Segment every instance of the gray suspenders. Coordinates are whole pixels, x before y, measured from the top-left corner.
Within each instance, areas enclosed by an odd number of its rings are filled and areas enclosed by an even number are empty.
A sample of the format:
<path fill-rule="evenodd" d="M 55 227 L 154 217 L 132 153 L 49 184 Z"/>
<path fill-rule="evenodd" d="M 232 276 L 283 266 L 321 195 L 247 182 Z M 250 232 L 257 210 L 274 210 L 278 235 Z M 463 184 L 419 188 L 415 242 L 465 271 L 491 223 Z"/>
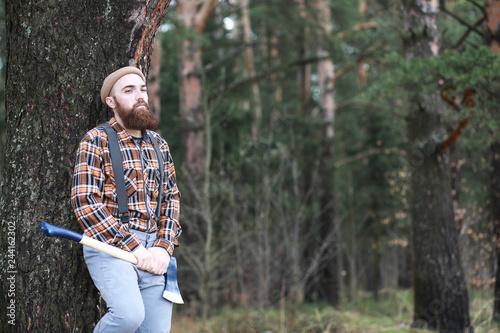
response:
<path fill-rule="evenodd" d="M 126 193 L 124 177 L 123 162 L 121 151 L 119 147 L 116 130 L 107 122 L 102 124 L 108 136 L 108 143 L 115 180 L 120 219 L 122 223 L 129 223 L 128 206 L 128 199 Z M 174 303 L 180 304 L 184 304 L 177 282 L 177 262 L 175 257 L 171 257 L 168 269 L 168 273 L 165 273 L 165 289 L 163 293 L 164 298 Z M 160 184 L 157 208 L 157 219 L 160 217 L 163 190 L 164 171 L 163 158 L 157 141 L 151 133 L 147 131 L 148 136 L 153 145 L 160 169 Z"/>
<path fill-rule="evenodd" d="M 124 177 L 123 162 L 122 155 L 119 147 L 116 130 L 107 122 L 102 124 L 101 124 L 107 133 L 108 139 L 108 143 L 115 180 L 119 213 L 121 223 L 129 223 L 128 206 L 128 199 L 126 193 Z M 156 214 L 157 218 L 160 218 L 163 189 L 164 170 L 163 163 L 163 157 L 159 148 L 157 141 L 151 133 L 147 131 L 149 138 L 153 145 L 158 162 L 160 171 L 160 184 Z"/>

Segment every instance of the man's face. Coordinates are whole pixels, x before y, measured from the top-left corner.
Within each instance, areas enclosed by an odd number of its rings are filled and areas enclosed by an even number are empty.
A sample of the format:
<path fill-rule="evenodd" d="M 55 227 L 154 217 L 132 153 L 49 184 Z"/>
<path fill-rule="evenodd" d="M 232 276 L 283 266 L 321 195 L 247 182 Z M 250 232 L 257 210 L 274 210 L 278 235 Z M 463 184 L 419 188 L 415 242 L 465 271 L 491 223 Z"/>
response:
<path fill-rule="evenodd" d="M 147 89 L 145 84 L 141 77 L 135 74 L 127 74 L 118 80 L 113 87 L 110 93 L 112 100 L 111 106 L 122 122 L 126 129 L 135 130 L 156 129 L 159 123 L 158 117 L 152 113 L 148 104 L 148 100 Z"/>

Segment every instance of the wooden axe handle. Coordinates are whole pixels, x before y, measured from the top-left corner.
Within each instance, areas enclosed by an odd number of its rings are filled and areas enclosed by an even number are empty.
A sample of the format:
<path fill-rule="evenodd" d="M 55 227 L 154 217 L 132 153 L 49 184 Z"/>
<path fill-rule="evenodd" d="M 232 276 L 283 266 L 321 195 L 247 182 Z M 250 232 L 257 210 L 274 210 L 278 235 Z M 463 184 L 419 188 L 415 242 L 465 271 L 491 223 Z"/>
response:
<path fill-rule="evenodd" d="M 116 247 L 100 241 L 91 238 L 85 235 L 82 235 L 82 239 L 79 243 L 90 247 L 94 249 L 110 255 L 119 259 L 124 260 L 133 264 L 137 264 L 137 258 L 130 252 L 122 250 Z"/>
<path fill-rule="evenodd" d="M 42 231 L 46 236 L 53 237 L 60 237 L 76 241 L 83 245 L 86 245 L 92 248 L 115 257 L 129 262 L 133 264 L 137 264 L 137 260 L 135 256 L 130 252 L 125 251 L 118 248 L 91 238 L 85 235 L 77 233 L 73 231 L 60 227 L 51 224 L 46 222 L 42 222 L 41 227 Z"/>
<path fill-rule="evenodd" d="M 82 234 L 60 227 L 51 224 L 46 222 L 42 222 L 41 227 L 42 231 L 46 236 L 53 237 L 60 237 L 72 240 L 92 248 L 120 259 L 124 260 L 133 264 L 137 264 L 137 259 L 131 252 L 125 251 L 111 245 L 99 241 Z M 180 304 L 184 303 L 180 294 L 177 284 L 176 267 L 172 267 L 174 275 L 169 280 L 167 274 L 165 274 L 166 282 L 166 289 L 164 295 L 165 298 L 174 303 Z M 171 257 L 171 264 L 173 260 L 173 266 L 176 266 L 175 258 Z"/>

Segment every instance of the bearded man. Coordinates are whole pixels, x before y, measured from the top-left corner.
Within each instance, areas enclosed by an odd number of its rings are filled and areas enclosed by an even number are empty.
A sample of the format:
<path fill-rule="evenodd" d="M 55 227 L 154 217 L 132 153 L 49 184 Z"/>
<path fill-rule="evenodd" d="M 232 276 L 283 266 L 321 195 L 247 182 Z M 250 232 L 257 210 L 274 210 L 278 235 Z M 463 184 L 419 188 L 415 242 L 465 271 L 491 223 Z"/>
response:
<path fill-rule="evenodd" d="M 178 239 L 182 230 L 178 221 L 180 205 L 180 194 L 177 187 L 174 165 L 167 143 L 161 136 L 152 131 L 158 126 L 159 120 L 149 109 L 147 89 L 143 72 L 130 65 L 113 72 L 104 80 L 101 91 L 101 100 L 114 111 L 114 117 L 108 122 L 117 133 L 119 148 L 122 154 L 126 193 L 128 200 L 128 218 L 119 215 L 117 194 L 107 135 L 102 125 L 96 127 L 86 133 L 79 146 L 77 153 L 71 198 L 72 205 L 80 225 L 87 236 L 131 252 L 137 259 L 136 266 L 85 246 L 84 257 L 91 276 L 109 310 L 96 325 L 94 332 L 155 332 L 170 332 L 172 303 L 162 297 L 165 283 L 163 275 L 167 270 L 174 248 L 178 246 Z M 163 158 L 163 166 L 159 163 L 151 140 L 156 140 Z M 160 167 L 164 170 L 164 179 L 160 179 Z M 158 198 L 162 198 L 161 202 L 158 208 Z"/>

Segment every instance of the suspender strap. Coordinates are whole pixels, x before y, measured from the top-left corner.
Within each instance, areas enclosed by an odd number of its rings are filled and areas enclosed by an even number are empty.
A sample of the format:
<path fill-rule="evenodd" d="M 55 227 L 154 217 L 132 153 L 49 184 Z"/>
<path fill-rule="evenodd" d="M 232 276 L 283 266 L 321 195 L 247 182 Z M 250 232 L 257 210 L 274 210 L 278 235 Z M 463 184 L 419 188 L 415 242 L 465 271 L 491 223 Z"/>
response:
<path fill-rule="evenodd" d="M 117 133 L 115 129 L 107 122 L 102 125 L 106 132 L 108 137 L 108 144 L 110 152 L 112 165 L 115 178 L 115 181 L 120 219 L 121 223 L 129 223 L 128 206 L 128 200 L 126 192 L 124 177 L 123 162 L 121 151 L 119 148 Z M 147 133 L 153 145 L 159 166 L 160 177 L 159 191 L 156 214 L 157 218 L 159 218 L 161 213 L 161 207 L 163 191 L 164 170 L 163 159 L 158 143 L 154 136 L 148 130 Z"/>
<path fill-rule="evenodd" d="M 164 173 L 163 156 L 161 152 L 157 141 L 153 135 L 150 131 L 146 131 L 153 145 L 159 166 L 160 175 L 159 192 L 157 206 L 157 210 L 156 215 L 159 219 L 161 212 L 162 199 L 163 189 Z"/>
<path fill-rule="evenodd" d="M 115 181 L 117 196 L 118 205 L 121 223 L 129 223 L 128 206 L 128 199 L 126 193 L 124 177 L 123 162 L 121 151 L 118 144 L 117 133 L 107 121 L 106 123 L 102 124 L 107 134 L 108 138 L 108 144 L 110 152 Z"/>

